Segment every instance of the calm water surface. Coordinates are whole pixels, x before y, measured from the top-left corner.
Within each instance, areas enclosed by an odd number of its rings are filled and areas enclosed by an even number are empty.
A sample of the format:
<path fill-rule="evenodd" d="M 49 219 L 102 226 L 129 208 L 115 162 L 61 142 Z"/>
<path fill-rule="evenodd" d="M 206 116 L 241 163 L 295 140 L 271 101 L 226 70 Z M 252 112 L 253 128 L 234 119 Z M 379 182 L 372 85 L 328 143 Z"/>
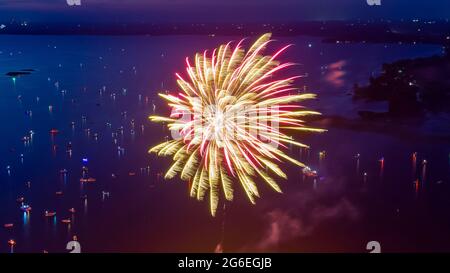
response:
<path fill-rule="evenodd" d="M 304 142 L 311 145 L 310 151 L 293 149 L 289 152 L 319 171 L 320 177 L 314 181 L 303 177 L 300 170 L 284 164 L 290 179 L 281 182 L 283 194 L 273 193 L 265 184 L 260 184 L 262 198 L 254 206 L 250 205 L 239 186 L 235 187 L 235 201 L 225 205 L 215 218 L 210 217 L 208 203 L 189 199 L 187 184 L 178 180 L 164 181 L 157 176 L 168 168 L 170 160 L 147 154 L 148 148 L 164 139 L 170 133 L 159 124 L 152 124 L 146 119 L 154 110 L 161 114 L 170 111 L 156 95 L 159 90 L 175 90 L 174 72 L 184 72 L 184 57 L 239 37 L 170 36 L 162 37 L 0 36 L 0 74 L 25 69 L 35 69 L 31 74 L 14 79 L 0 76 L 0 122 L 1 126 L 0 161 L 0 252 L 10 252 L 7 240 L 16 239 L 15 252 L 65 252 L 65 245 L 76 234 L 84 252 L 212 252 L 218 247 L 227 252 L 266 251 L 298 252 L 347 251 L 365 252 L 366 242 L 373 240 L 381 242 L 383 251 L 450 251 L 450 157 L 450 142 L 432 138 L 411 138 L 381 131 L 361 131 L 331 126 L 326 134 L 301 136 Z M 384 110 L 387 106 L 382 103 L 353 102 L 349 93 L 354 82 L 365 83 L 369 76 L 379 73 L 381 64 L 399 59 L 440 54 L 442 50 L 438 46 L 416 45 L 322 44 L 319 39 L 302 37 L 276 38 L 279 46 L 289 43 L 295 44 L 283 58 L 300 64 L 291 72 L 307 76 L 298 82 L 299 88 L 318 93 L 319 99 L 307 105 L 328 115 L 356 118 L 358 109 Z M 448 136 L 448 115 L 440 115 L 416 126 L 415 131 L 418 135 L 435 133 Z M 21 211 L 17 197 L 23 197 L 33 210 L 28 214 Z M 97 179 L 92 183 L 79 183 L 83 176 Z M 57 212 L 56 217 L 44 217 L 45 210 Z M 31 129 L 34 133 L 29 141 L 24 141 Z M 3 228 L 6 223 L 14 223 L 14 228 Z M 412 159 L 412 152 L 417 152 L 416 165 Z M 57 129 L 60 133 L 50 134 L 51 129 Z M 70 226 L 61 221 L 71 219 Z M 422 162 L 425 158 L 427 162 L 425 171 Z"/>

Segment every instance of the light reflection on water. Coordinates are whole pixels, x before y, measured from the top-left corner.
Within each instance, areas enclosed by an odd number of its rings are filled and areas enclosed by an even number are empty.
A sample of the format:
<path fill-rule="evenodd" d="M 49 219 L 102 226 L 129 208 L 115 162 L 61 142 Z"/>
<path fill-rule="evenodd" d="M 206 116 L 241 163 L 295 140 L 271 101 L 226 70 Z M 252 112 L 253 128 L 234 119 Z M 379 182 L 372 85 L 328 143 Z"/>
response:
<path fill-rule="evenodd" d="M 156 96 L 157 91 L 175 89 L 174 71 L 183 72 L 184 57 L 237 37 L 114 37 L 0 36 L 1 52 L 22 51 L 22 55 L 0 55 L 2 72 L 31 68 L 38 70 L 14 81 L 0 76 L 0 121 L 4 130 L 0 147 L 5 156 L 0 157 L 0 223 L 23 222 L 23 229 L 0 230 L 0 252 L 10 251 L 6 242 L 13 235 L 17 242 L 16 252 L 65 251 L 66 242 L 76 234 L 85 251 L 193 251 L 212 252 L 219 242 L 225 251 L 365 251 L 366 241 L 381 239 L 385 251 L 447 249 L 450 238 L 444 232 L 450 225 L 448 220 L 450 205 L 445 197 L 450 191 L 448 184 L 450 165 L 448 143 L 407 140 L 377 132 L 364 132 L 330 127 L 326 134 L 303 136 L 312 149 L 292 149 L 291 153 L 319 172 L 319 177 L 313 179 L 302 176 L 300 170 L 286 166 L 290 179 L 280 183 L 285 194 L 277 195 L 261 184 L 261 199 L 251 207 L 237 184 L 235 202 L 226 205 L 226 226 L 223 214 L 211 219 L 207 203 L 200 203 L 188 198 L 188 182 L 162 180 L 162 173 L 168 166 L 169 160 L 154 157 L 146 153 L 150 146 L 164 139 L 170 133 L 159 124 L 149 124 L 147 115 L 169 111 Z M 297 45 L 285 57 L 302 64 L 295 72 L 309 75 L 299 85 L 319 94 L 319 101 L 309 102 L 312 107 L 329 115 L 354 117 L 360 107 L 382 107 L 353 102 L 347 93 L 354 83 L 367 81 L 368 75 L 377 72 L 383 63 L 406 57 L 426 56 L 440 52 L 440 47 L 422 46 L 344 45 L 322 44 L 314 38 L 277 37 L 281 44 L 293 43 Z M 21 219 L 16 198 L 23 195 L 34 209 Z M 57 216 L 50 220 L 42 216 L 44 210 L 57 211 Z M 26 144 L 20 139 L 31 130 L 35 132 Z M 82 178 L 96 177 L 95 183 L 79 183 Z M 285 236 L 275 237 L 272 227 L 278 228 Z M 418 151 L 417 155 L 411 165 L 411 153 Z M 110 192 L 111 196 L 103 199 L 102 191 Z M 59 129 L 59 134 L 49 134 L 50 129 Z M 70 219 L 72 224 L 62 224 L 62 219 Z M 82 165 L 88 166 L 87 174 L 82 173 Z M 54 192 L 62 190 L 64 195 L 56 197 Z M 72 206 L 76 209 L 75 215 L 68 212 Z M 443 126 L 435 121 L 432 128 Z M 428 163 L 426 167 L 421 164 L 426 157 Z M 307 47 L 312 39 L 315 47 Z M 30 189 L 25 181 L 32 181 Z"/>

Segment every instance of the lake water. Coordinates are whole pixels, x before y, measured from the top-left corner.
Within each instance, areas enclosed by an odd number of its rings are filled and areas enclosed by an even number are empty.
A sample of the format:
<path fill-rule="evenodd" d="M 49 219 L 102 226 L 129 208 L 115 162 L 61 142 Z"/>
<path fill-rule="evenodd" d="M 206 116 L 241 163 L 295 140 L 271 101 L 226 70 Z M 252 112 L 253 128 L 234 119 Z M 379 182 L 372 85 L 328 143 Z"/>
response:
<path fill-rule="evenodd" d="M 276 194 L 263 184 L 258 185 L 262 196 L 254 207 L 248 202 L 239 185 L 235 186 L 235 200 L 219 211 L 216 218 L 210 216 L 208 203 L 188 198 L 188 184 L 178 180 L 164 181 L 157 175 L 168 168 L 170 160 L 149 155 L 147 150 L 170 134 L 160 125 L 147 121 L 155 103 L 157 113 L 167 113 L 170 109 L 156 96 L 160 90 L 176 90 L 174 72 L 184 72 L 184 58 L 239 37 L 173 36 L 150 37 L 138 36 L 119 37 L 101 36 L 2 36 L 0 40 L 0 73 L 34 68 L 33 73 L 14 79 L 0 75 L 0 120 L 2 134 L 0 147 L 0 252 L 11 251 L 7 241 L 12 238 L 16 241 L 15 252 L 67 252 L 66 245 L 76 234 L 84 252 L 212 252 L 219 246 L 226 252 L 262 251 L 267 252 L 366 252 L 366 243 L 373 240 L 381 243 L 382 251 L 450 251 L 450 146 L 448 141 L 428 136 L 433 133 L 448 136 L 448 116 L 444 115 L 413 125 L 414 137 L 380 130 L 360 130 L 330 126 L 327 133 L 316 135 L 300 135 L 301 140 L 311 146 L 310 151 L 293 149 L 289 152 L 319 171 L 320 179 L 303 178 L 300 170 L 285 164 L 290 179 L 280 182 L 284 194 Z M 327 115 L 355 118 L 359 109 L 385 109 L 384 103 L 353 102 L 349 93 L 354 82 L 365 83 L 369 76 L 379 73 L 382 63 L 407 58 L 441 54 L 441 47 L 429 45 L 322 44 L 318 38 L 298 37 L 276 37 L 278 47 L 291 43 L 295 45 L 281 59 L 299 63 L 291 72 L 307 75 L 296 84 L 318 94 L 319 99 L 308 103 L 310 107 Z M 20 210 L 19 196 L 33 208 L 29 214 Z M 80 183 L 84 166 L 89 170 L 83 176 L 96 178 L 94 183 Z M 56 217 L 44 217 L 45 210 L 57 212 Z M 14 228 L 3 228 L 6 223 L 14 223 Z M 413 152 L 417 152 L 416 165 L 412 160 Z M 58 134 L 49 134 L 52 129 L 58 129 Z M 31 129 L 35 133 L 26 141 Z M 325 151 L 325 156 L 319 157 L 319 151 Z M 61 220 L 71 220 L 69 225 Z"/>

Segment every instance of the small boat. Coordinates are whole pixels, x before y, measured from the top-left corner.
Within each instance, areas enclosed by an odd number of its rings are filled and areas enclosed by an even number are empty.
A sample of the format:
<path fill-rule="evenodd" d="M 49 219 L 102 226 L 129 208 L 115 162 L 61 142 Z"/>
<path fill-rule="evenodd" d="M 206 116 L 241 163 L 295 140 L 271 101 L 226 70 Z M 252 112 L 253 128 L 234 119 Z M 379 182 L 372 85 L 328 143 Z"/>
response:
<path fill-rule="evenodd" d="M 31 211 L 32 208 L 28 205 L 25 204 L 21 206 L 20 209 L 25 212 L 27 212 Z"/>
<path fill-rule="evenodd" d="M 4 224 L 4 228 L 11 228 L 15 225 L 12 223 L 6 223 L 8 224 Z"/>
<path fill-rule="evenodd" d="M 63 170 L 60 170 L 61 175 L 62 174 L 66 174 L 68 171 L 65 169 L 61 169 Z"/>
<path fill-rule="evenodd" d="M 19 203 L 20 203 L 24 202 L 25 198 L 24 197 L 20 197 L 15 200 Z"/>
<path fill-rule="evenodd" d="M 71 208 L 70 207 L 69 212 L 73 213 L 72 214 L 76 212 L 75 208 Z"/>
<path fill-rule="evenodd" d="M 55 192 L 55 194 L 61 196 L 59 195 L 63 195 L 63 192 L 62 191 L 59 191 Z"/>
<path fill-rule="evenodd" d="M 65 224 L 70 224 L 71 222 L 71 220 L 69 219 L 64 219 L 60 221 Z"/>
<path fill-rule="evenodd" d="M 137 174 L 134 172 L 129 172 L 129 176 L 135 176 Z"/>
<path fill-rule="evenodd" d="M 55 129 L 51 129 L 50 132 L 50 134 L 58 134 L 59 132 L 59 130 Z"/>
<path fill-rule="evenodd" d="M 304 167 L 302 171 L 305 176 L 310 177 L 316 178 L 318 176 L 317 171 L 315 171 L 309 168 L 310 167 Z"/>
<path fill-rule="evenodd" d="M 87 183 L 97 182 L 96 181 L 96 179 L 94 178 L 82 178 L 81 177 L 80 182 Z"/>
<path fill-rule="evenodd" d="M 9 242 L 7 243 L 11 246 L 17 245 L 16 244 L 15 240 L 11 239 L 7 241 Z"/>
<path fill-rule="evenodd" d="M 45 217 L 54 217 L 56 214 L 56 212 L 49 211 L 45 211 Z"/>

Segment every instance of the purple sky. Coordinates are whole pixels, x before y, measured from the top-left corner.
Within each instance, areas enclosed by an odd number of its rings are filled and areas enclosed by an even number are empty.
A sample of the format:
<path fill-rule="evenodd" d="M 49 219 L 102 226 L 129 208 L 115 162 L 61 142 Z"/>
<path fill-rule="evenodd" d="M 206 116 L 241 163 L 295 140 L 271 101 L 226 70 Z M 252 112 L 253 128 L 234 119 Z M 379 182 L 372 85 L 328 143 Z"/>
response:
<path fill-rule="evenodd" d="M 256 22 L 287 21 L 374 18 L 428 18 L 437 19 L 450 17 L 450 0 L 381 0 L 382 5 L 377 7 L 367 5 L 366 0 L 224 0 L 220 1 L 212 0 L 80 0 L 82 5 L 78 7 L 71 7 L 67 5 L 66 0 L 0 0 L 0 21 L 12 18 L 34 21 L 112 21 L 125 21 L 168 22 L 210 22 L 214 21 L 239 22 Z"/>

